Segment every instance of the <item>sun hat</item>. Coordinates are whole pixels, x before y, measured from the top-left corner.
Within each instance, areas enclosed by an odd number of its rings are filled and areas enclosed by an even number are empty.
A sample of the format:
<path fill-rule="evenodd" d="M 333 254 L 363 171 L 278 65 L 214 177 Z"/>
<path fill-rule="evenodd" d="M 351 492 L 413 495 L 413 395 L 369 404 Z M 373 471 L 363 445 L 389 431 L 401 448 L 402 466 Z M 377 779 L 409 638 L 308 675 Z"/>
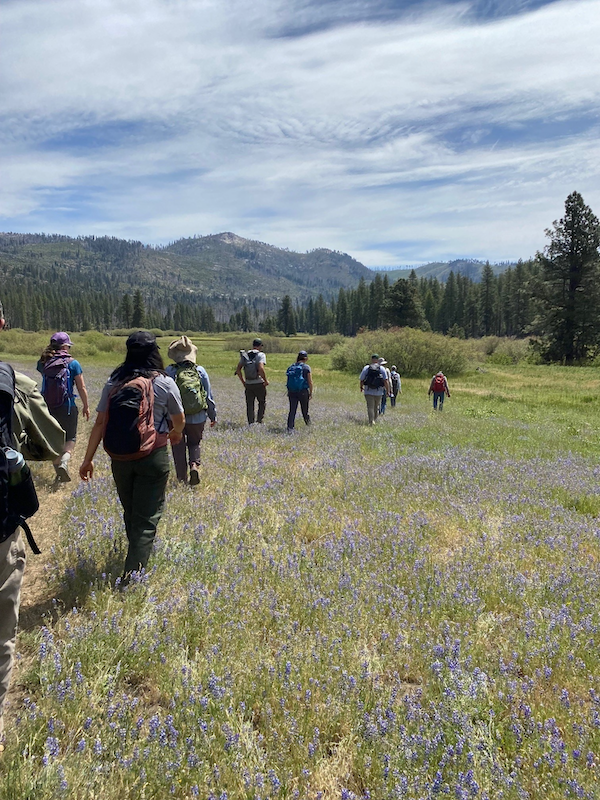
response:
<path fill-rule="evenodd" d="M 383 357 L 380 357 L 378 360 L 380 365 L 384 365 L 388 363 L 387 362 Z"/>
<path fill-rule="evenodd" d="M 155 348 L 159 349 L 156 341 L 156 337 L 151 332 L 140 330 L 129 335 L 126 344 L 127 350 L 138 351 L 151 350 Z"/>
<path fill-rule="evenodd" d="M 308 358 L 308 354 L 307 351 L 303 350 L 299 351 L 297 359 L 298 360 L 302 359 L 306 359 Z"/>
<path fill-rule="evenodd" d="M 391 370 L 397 370 L 397 369 L 396 365 L 392 365 L 391 368 Z"/>
<path fill-rule="evenodd" d="M 185 335 L 183 335 L 179 338 L 174 340 L 169 344 L 168 355 L 174 362 L 179 363 L 185 361 L 196 363 L 197 352 L 197 348 L 190 339 Z"/>
<path fill-rule="evenodd" d="M 74 346 L 67 332 L 57 332 L 52 335 L 50 341 L 51 345 L 60 347 L 65 346 Z"/>

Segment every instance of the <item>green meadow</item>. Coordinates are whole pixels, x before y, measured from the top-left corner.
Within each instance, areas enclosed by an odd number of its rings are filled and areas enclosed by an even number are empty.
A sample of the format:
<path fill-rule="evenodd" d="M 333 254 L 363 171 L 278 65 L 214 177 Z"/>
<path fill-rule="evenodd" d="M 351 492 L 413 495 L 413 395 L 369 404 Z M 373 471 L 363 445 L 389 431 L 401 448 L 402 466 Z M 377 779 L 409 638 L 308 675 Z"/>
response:
<path fill-rule="evenodd" d="M 600 765 L 600 543 L 599 370 L 495 363 L 472 350 L 464 373 L 449 376 L 451 393 L 442 413 L 433 412 L 427 396 L 429 378 L 404 378 L 398 404 L 369 429 L 357 374 L 332 370 L 331 341 L 301 336 L 266 347 L 269 385 L 264 426 L 246 426 L 242 386 L 233 374 L 245 337 L 193 336 L 212 382 L 220 423 L 204 435 L 202 482 L 196 489 L 171 481 L 150 570 L 122 592 L 117 585 L 124 557 L 123 526 L 107 457 L 98 453 L 97 476 L 90 486 L 75 483 L 50 495 L 51 468 L 34 466 L 40 493 L 58 505 L 55 525 L 44 527 L 44 507 L 38 514 L 44 565 L 45 612 L 20 631 L 6 751 L 0 763 L 1 799 L 201 798 L 205 800 L 451 798 L 596 798 Z M 309 349 L 315 387 L 309 428 L 298 417 L 294 435 L 286 436 L 285 370 L 301 347 Z M 124 338 L 87 333 L 73 336 L 94 405 L 106 376 L 124 354 Z M 46 336 L 7 333 L 0 356 L 32 374 Z M 81 460 L 87 428 L 84 424 L 75 462 Z M 170 338 L 159 340 L 164 355 Z"/>

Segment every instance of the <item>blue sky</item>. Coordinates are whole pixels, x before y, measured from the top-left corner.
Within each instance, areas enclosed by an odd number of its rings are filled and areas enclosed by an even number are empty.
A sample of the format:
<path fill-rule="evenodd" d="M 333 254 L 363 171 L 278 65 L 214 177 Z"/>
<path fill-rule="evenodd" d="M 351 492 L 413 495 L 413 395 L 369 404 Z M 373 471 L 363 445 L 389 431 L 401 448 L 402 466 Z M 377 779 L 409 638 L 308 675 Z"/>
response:
<path fill-rule="evenodd" d="M 502 261 L 529 257 L 545 245 L 544 230 L 561 214 L 567 194 L 576 189 L 600 216 L 600 0 L 492 0 L 429 2 L 406 0 L 4 0 L 0 5 L 0 230 L 109 235 L 161 244 L 185 236 L 226 231 L 296 250 L 327 247 L 348 252 L 369 266 L 396 266 L 465 257 Z"/>

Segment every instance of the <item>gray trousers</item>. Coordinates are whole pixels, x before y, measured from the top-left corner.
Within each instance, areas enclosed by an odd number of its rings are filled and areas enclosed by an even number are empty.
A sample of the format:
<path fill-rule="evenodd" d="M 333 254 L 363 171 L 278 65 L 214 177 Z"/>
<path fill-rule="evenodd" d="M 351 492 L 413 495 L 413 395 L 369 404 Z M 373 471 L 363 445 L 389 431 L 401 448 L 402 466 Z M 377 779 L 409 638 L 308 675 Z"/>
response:
<path fill-rule="evenodd" d="M 4 704 L 8 689 L 14 657 L 20 598 L 21 587 L 26 558 L 24 539 L 19 531 L 0 544 L 0 741 L 3 737 L 4 725 Z"/>

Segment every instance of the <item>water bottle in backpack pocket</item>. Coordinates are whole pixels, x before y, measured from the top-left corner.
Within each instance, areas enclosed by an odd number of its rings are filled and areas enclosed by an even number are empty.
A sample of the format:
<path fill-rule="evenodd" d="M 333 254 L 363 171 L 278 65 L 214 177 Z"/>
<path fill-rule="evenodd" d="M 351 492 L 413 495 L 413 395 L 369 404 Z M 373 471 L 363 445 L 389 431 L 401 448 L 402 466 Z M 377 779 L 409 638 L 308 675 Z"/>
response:
<path fill-rule="evenodd" d="M 0 542 L 5 540 L 14 534 L 18 527 L 22 526 L 26 531 L 34 552 L 40 552 L 35 543 L 31 544 L 31 534 L 24 520 L 35 514 L 39 508 L 39 502 L 31 473 L 21 454 L 9 447 L 1 447 L 0 452 Z"/>

